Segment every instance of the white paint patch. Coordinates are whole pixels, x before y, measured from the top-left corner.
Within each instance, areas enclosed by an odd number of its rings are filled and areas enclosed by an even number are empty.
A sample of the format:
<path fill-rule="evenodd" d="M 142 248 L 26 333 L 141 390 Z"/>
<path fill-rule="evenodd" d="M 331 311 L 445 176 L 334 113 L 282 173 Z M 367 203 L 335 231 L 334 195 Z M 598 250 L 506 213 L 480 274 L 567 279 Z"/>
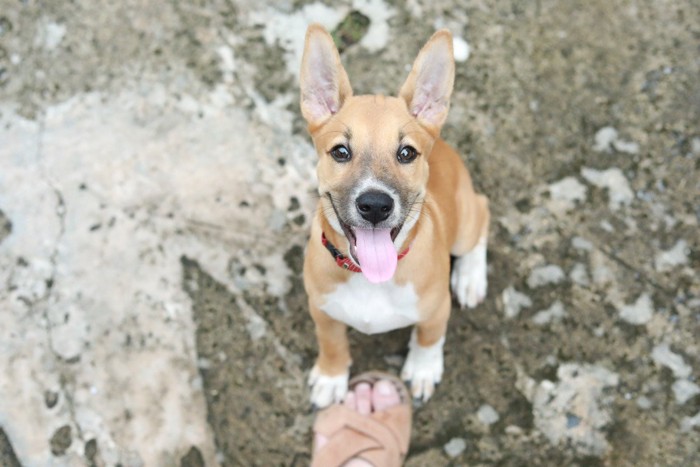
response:
<path fill-rule="evenodd" d="M 587 287 L 590 283 L 589 277 L 585 265 L 581 263 L 576 263 L 573 267 L 569 274 L 570 279 L 576 284 L 583 287 Z"/>
<path fill-rule="evenodd" d="M 644 293 L 639 296 L 635 303 L 621 306 L 619 309 L 620 318 L 631 324 L 638 325 L 645 324 L 651 320 L 654 311 L 652 300 L 648 293 Z"/>
<path fill-rule="evenodd" d="M 612 420 L 611 407 L 615 397 L 605 389 L 616 387 L 619 383 L 618 375 L 600 366 L 588 364 L 569 363 L 560 365 L 557 371 L 557 382 L 545 380 L 538 383 L 518 369 L 516 387 L 533 405 L 534 424 L 554 446 L 566 444 L 582 455 L 603 456 L 609 452 L 610 446 L 606 439 L 605 429 Z"/>
<path fill-rule="evenodd" d="M 222 45 L 216 48 L 217 55 L 219 56 L 220 62 L 220 69 L 222 73 L 223 78 L 225 83 L 231 83 L 233 80 L 233 74 L 236 69 L 236 64 L 232 48 L 227 45 Z"/>
<path fill-rule="evenodd" d="M 265 26 L 264 37 L 267 44 L 271 46 L 279 45 L 285 52 L 285 61 L 289 72 L 298 78 L 299 74 L 305 36 L 304 32 L 310 23 L 318 23 L 325 27 L 330 33 L 352 9 L 347 6 L 340 6 L 336 8 L 329 7 L 320 2 L 314 2 L 294 12 L 284 11 L 271 7 L 251 13 L 249 20 L 252 26 Z M 359 11 L 370 19 L 370 26 L 364 37 L 358 43 L 373 53 L 385 47 L 389 39 L 389 29 L 388 20 L 395 15 L 393 8 L 389 7 L 383 0 L 354 0 L 351 8 Z"/>
<path fill-rule="evenodd" d="M 673 352 L 670 348 L 668 343 L 663 343 L 654 347 L 652 351 L 652 359 L 659 365 L 665 366 L 671 370 L 675 377 L 680 379 L 690 377 L 692 369 L 684 360 L 683 357 Z"/>
<path fill-rule="evenodd" d="M 615 279 L 615 274 L 613 269 L 613 265 L 610 260 L 605 254 L 598 250 L 591 251 L 590 259 L 593 283 L 600 285 L 604 285 L 612 283 Z"/>
<path fill-rule="evenodd" d="M 456 259 L 453 265 L 451 276 L 451 284 L 452 290 L 461 306 L 466 306 L 470 308 L 474 308 L 484 300 L 488 286 L 487 269 L 487 254 L 486 239 L 480 239 L 476 246 L 468 253 Z"/>
<path fill-rule="evenodd" d="M 602 171 L 583 167 L 581 171 L 582 176 L 590 183 L 600 188 L 608 188 L 609 204 L 610 209 L 614 211 L 625 205 L 629 205 L 634 198 L 634 194 L 631 189 L 629 183 L 620 169 L 615 167 Z"/>
<path fill-rule="evenodd" d="M 509 319 L 515 318 L 519 314 L 521 309 L 532 306 L 532 300 L 525 294 L 517 291 L 512 285 L 503 290 L 502 297 L 505 317 Z"/>
<path fill-rule="evenodd" d="M 530 288 L 534 288 L 550 284 L 556 284 L 562 282 L 566 277 L 560 266 L 556 265 L 546 265 L 533 269 L 533 270 L 528 277 L 527 283 Z"/>
<path fill-rule="evenodd" d="M 393 8 L 389 7 L 383 0 L 353 0 L 353 8 L 359 11 L 370 18 L 370 26 L 364 37 L 360 40 L 359 44 L 367 49 L 371 52 L 376 52 L 384 48 L 387 44 L 389 40 L 389 27 L 388 20 L 393 17 L 395 13 Z"/>
<path fill-rule="evenodd" d="M 672 384 L 672 389 L 677 403 L 682 405 L 686 403 L 686 402 L 700 393 L 700 388 L 697 384 L 687 380 L 683 379 L 679 379 Z"/>
<path fill-rule="evenodd" d="M 138 91 L 125 91 L 117 95 L 91 94 L 78 96 L 46 110 L 41 124 L 23 119 L 4 106 L 0 114 L 0 206 L 12 223 L 12 233 L 0 243 L 0 285 L 0 329 L 0 422 L 23 465 L 51 465 L 60 461 L 52 456 L 48 442 L 56 428 L 65 425 L 95 438 L 106 465 L 160 465 L 197 445 L 207 465 L 215 465 L 215 449 L 207 418 L 198 369 L 190 298 L 182 288 L 181 257 L 195 258 L 204 269 L 233 293 L 240 292 L 239 285 L 264 288 L 269 294 L 284 294 L 289 285 L 283 254 L 289 247 L 289 237 L 267 228 L 274 211 L 288 208 L 290 196 L 297 196 L 303 212 L 311 212 L 313 201 L 304 195 L 312 189 L 315 156 L 305 137 L 290 136 L 252 122 L 243 111 L 212 105 L 207 94 L 189 99 L 186 108 L 180 107 L 179 92 L 143 79 Z M 229 265 L 247 254 L 268 270 L 255 284 L 244 282 Z M 246 316 L 251 337 L 260 338 L 266 330 L 253 309 Z M 65 367 L 57 361 L 79 357 L 81 365 L 71 365 L 70 385 L 60 384 Z M 53 410 L 45 410 L 44 391 L 58 391 L 60 400 Z M 83 443 L 73 442 L 64 459 L 84 456 Z M 287 163 L 282 169 L 276 162 L 282 147 Z M 249 208 L 238 207 L 244 199 L 254 204 Z"/>
<path fill-rule="evenodd" d="M 680 431 L 686 433 L 691 431 L 695 427 L 700 427 L 700 410 L 697 414 L 691 417 L 684 417 L 681 422 L 681 427 Z"/>
<path fill-rule="evenodd" d="M 556 301 L 547 309 L 540 311 L 533 316 L 532 320 L 535 324 L 539 325 L 543 325 L 551 322 L 555 322 L 559 321 L 566 316 L 566 312 L 563 305 L 560 301 Z"/>
<path fill-rule="evenodd" d="M 684 239 L 680 239 L 670 250 L 663 251 L 656 255 L 655 260 L 655 267 L 657 271 L 666 272 L 682 265 L 687 264 L 689 252 L 688 244 Z"/>
<path fill-rule="evenodd" d="M 616 129 L 608 126 L 609 127 L 604 127 L 597 131 L 594 137 L 594 141 L 593 150 L 597 152 L 610 151 L 613 143 L 617 138 L 618 134 Z"/>
<path fill-rule="evenodd" d="M 330 316 L 366 334 L 372 334 L 381 333 L 409 326 L 416 323 L 419 317 L 418 310 L 418 298 L 412 283 L 407 283 L 401 286 L 395 284 L 393 280 L 378 284 L 372 284 L 362 274 L 358 273 L 352 275 L 348 281 L 338 285 L 333 292 L 325 296 L 324 304 L 320 308 Z"/>
<path fill-rule="evenodd" d="M 264 26 L 264 36 L 266 43 L 270 46 L 279 46 L 285 50 L 285 59 L 288 71 L 298 77 L 300 69 L 305 37 L 305 29 L 312 23 L 319 23 L 330 31 L 336 27 L 348 12 L 347 8 L 331 8 L 318 1 L 304 6 L 301 10 L 292 12 L 282 11 L 272 7 L 268 7 L 264 10 L 253 12 L 249 19 L 252 26 Z"/>
<path fill-rule="evenodd" d="M 615 128 L 608 126 L 600 129 L 594 137 L 595 141 L 593 146 L 593 150 L 599 152 L 610 152 L 613 150 L 630 154 L 638 154 L 639 150 L 639 145 L 635 142 L 622 140 L 618 137 L 618 133 Z"/>
<path fill-rule="evenodd" d="M 409 351 L 403 368 L 401 374 L 402 380 L 411 382 L 411 392 L 414 399 L 419 399 L 424 402 L 428 400 L 434 392 L 435 387 L 441 380 L 444 368 L 443 355 L 443 346 L 445 341 L 444 337 L 430 347 L 423 347 L 418 344 L 416 334 L 416 330 L 414 327 L 409 344 Z"/>
<path fill-rule="evenodd" d="M 587 195 L 587 187 L 574 177 L 567 177 L 559 181 L 549 185 L 549 191 L 553 204 L 561 205 L 563 209 L 568 210 L 573 209 L 577 202 L 585 202 Z"/>
<path fill-rule="evenodd" d="M 470 56 L 470 46 L 466 40 L 459 36 L 453 36 L 453 52 L 455 61 L 460 62 L 466 62 Z"/>

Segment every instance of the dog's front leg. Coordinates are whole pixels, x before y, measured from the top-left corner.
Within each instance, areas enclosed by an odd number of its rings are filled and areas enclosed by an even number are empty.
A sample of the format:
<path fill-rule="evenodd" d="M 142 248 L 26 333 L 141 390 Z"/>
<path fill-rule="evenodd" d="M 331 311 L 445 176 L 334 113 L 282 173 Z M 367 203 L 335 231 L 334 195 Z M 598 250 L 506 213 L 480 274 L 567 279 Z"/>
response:
<path fill-rule="evenodd" d="M 425 402 L 434 394 L 435 387 L 441 380 L 444 368 L 443 357 L 443 347 L 451 305 L 450 294 L 445 294 L 434 314 L 428 319 L 417 324 L 413 330 L 409 344 L 409 351 L 401 375 L 405 381 L 410 381 L 411 392 L 414 399 Z"/>
<path fill-rule="evenodd" d="M 319 353 L 318 357 L 309 377 L 309 384 L 312 388 L 311 395 L 311 402 L 315 407 L 322 408 L 334 403 L 341 402 L 346 395 L 351 361 L 347 336 L 347 326 L 343 323 L 330 318 L 327 314 L 314 305 L 310 299 L 310 311 L 315 324 Z"/>

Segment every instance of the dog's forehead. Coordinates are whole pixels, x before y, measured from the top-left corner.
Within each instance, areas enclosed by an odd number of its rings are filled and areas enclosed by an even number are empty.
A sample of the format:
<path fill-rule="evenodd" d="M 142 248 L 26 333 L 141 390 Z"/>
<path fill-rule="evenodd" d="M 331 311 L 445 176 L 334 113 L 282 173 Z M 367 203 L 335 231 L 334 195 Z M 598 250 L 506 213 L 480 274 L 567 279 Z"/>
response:
<path fill-rule="evenodd" d="M 404 102 L 397 98 L 375 95 L 371 96 L 361 96 L 353 97 L 341 110 L 339 116 L 343 123 L 348 126 L 352 144 L 387 144 L 396 145 L 403 134 L 413 124 L 414 120 L 407 110 Z"/>

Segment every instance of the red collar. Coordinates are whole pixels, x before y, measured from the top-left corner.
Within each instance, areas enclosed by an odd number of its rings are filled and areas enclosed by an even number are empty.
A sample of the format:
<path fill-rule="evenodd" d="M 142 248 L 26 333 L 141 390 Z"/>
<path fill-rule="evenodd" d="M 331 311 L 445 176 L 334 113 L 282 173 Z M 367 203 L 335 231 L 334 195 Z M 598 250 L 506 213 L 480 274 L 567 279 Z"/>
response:
<path fill-rule="evenodd" d="M 350 258 L 345 256 L 326 238 L 325 233 L 322 232 L 322 244 L 326 247 L 333 257 L 337 265 L 342 268 L 348 270 L 352 272 L 362 272 L 361 268 Z M 400 260 L 407 255 L 409 251 L 409 247 L 408 247 L 396 257 Z"/>

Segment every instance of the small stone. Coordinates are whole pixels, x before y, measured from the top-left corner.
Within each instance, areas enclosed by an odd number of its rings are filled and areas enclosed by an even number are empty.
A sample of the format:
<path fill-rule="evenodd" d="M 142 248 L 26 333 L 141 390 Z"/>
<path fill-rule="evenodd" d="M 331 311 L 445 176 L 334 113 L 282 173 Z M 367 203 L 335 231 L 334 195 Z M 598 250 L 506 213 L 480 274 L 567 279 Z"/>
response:
<path fill-rule="evenodd" d="M 567 413 L 566 416 L 566 425 L 567 429 L 569 429 L 577 427 L 581 422 L 581 418 L 571 413 Z"/>
<path fill-rule="evenodd" d="M 52 454 L 56 456 L 61 456 L 65 454 L 65 453 L 72 443 L 71 427 L 67 425 L 64 425 L 54 432 L 54 433 L 50 440 L 50 445 Z"/>
<path fill-rule="evenodd" d="M 196 446 L 192 446 L 186 455 L 181 458 L 180 465 L 182 467 L 204 467 L 205 465 L 203 457 L 200 451 Z"/>
<path fill-rule="evenodd" d="M 691 373 L 691 367 L 685 363 L 683 357 L 671 351 L 668 343 L 663 343 L 654 347 L 652 351 L 652 359 L 658 364 L 666 367 L 670 369 L 676 378 L 687 378 Z"/>
<path fill-rule="evenodd" d="M 651 400 L 645 396 L 641 396 L 637 398 L 636 403 L 639 408 L 643 410 L 647 410 L 651 408 L 653 404 Z"/>
<path fill-rule="evenodd" d="M 98 452 L 98 448 L 96 439 L 92 438 L 86 442 L 84 450 L 86 459 L 90 462 L 91 466 L 96 464 L 96 459 Z"/>
<path fill-rule="evenodd" d="M 527 283 L 530 288 L 535 288 L 544 285 L 558 283 L 565 279 L 565 275 L 561 267 L 554 265 L 546 265 L 533 269 L 533 270 L 528 277 Z"/>
<path fill-rule="evenodd" d="M 589 241 L 581 237 L 578 236 L 573 238 L 571 242 L 573 247 L 579 250 L 587 251 L 591 251 L 593 248 L 593 244 Z"/>
<path fill-rule="evenodd" d="M 470 55 L 470 47 L 468 43 L 462 38 L 458 36 L 453 36 L 453 52 L 455 61 L 459 62 L 463 62 L 467 61 Z"/>
<path fill-rule="evenodd" d="M 619 310 L 620 317 L 625 321 L 631 324 L 638 325 L 645 324 L 651 320 L 654 311 L 652 299 L 648 294 L 644 293 L 632 304 L 622 306 Z"/>
<path fill-rule="evenodd" d="M 479 408 L 477 412 L 477 417 L 482 424 L 487 425 L 491 425 L 495 423 L 500 419 L 499 415 L 495 409 L 491 406 L 487 404 L 482 404 Z"/>
<path fill-rule="evenodd" d="M 444 450 L 448 457 L 455 458 L 459 456 L 466 448 L 466 440 L 462 438 L 452 438 L 449 442 L 444 445 Z"/>
<path fill-rule="evenodd" d="M 44 394 L 45 403 L 47 407 L 47 408 L 51 409 L 52 408 L 57 404 L 58 400 L 58 393 L 54 391 L 47 390 Z"/>
<path fill-rule="evenodd" d="M 700 393 L 700 386 L 690 381 L 683 379 L 679 379 L 672 384 L 672 389 L 677 403 L 682 405 L 683 404 Z"/>
<path fill-rule="evenodd" d="M 516 425 L 508 425 L 505 429 L 505 433 L 509 435 L 514 436 L 522 435 L 524 430 L 520 427 Z"/>

